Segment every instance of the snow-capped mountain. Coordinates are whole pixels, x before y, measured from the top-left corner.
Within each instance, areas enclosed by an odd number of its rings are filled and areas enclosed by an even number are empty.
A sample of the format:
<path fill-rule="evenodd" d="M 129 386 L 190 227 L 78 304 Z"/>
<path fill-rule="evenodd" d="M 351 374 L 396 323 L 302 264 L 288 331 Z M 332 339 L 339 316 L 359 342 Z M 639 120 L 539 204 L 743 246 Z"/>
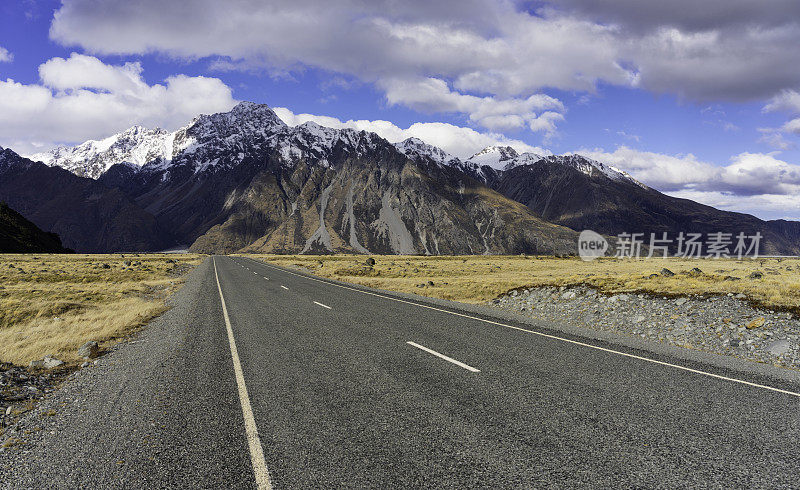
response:
<path fill-rule="evenodd" d="M 555 253 L 574 252 L 578 230 L 589 228 L 610 235 L 626 232 L 675 231 L 694 232 L 762 232 L 768 253 L 799 253 L 800 226 L 787 222 L 776 224 L 666 196 L 642 184 L 620 170 L 577 154 L 543 156 L 502 146 L 489 147 L 464 160 L 414 138 L 392 144 L 372 132 L 330 128 L 310 122 L 294 127 L 287 126 L 266 104 L 241 103 L 229 112 L 199 116 L 176 132 L 136 127 L 108 138 L 37 155 L 47 165 L 22 158 L 5 149 L 0 160 L 0 200 L 6 200 L 43 230 L 59 232 L 67 245 L 79 251 L 147 250 L 181 244 L 201 252 L 253 251 L 287 253 L 400 253 L 404 254 Z"/>
<path fill-rule="evenodd" d="M 507 166 L 516 164 L 515 162 L 522 156 L 513 148 L 509 146 L 488 146 L 467 160 L 479 166 L 488 166 L 496 170 L 505 170 Z M 525 161 L 536 160 L 540 159 L 540 156 L 532 153 L 523 153 Z"/>
<path fill-rule="evenodd" d="M 127 130 L 98 141 L 90 140 L 73 147 L 58 147 L 47 152 L 30 155 L 30 159 L 42 162 L 50 166 L 58 166 L 66 169 L 78 175 L 96 179 L 113 165 L 118 163 L 127 162 L 139 167 L 155 159 L 171 159 L 176 150 L 181 150 L 173 147 L 175 133 L 171 133 L 159 128 L 149 129 L 137 125 Z"/>

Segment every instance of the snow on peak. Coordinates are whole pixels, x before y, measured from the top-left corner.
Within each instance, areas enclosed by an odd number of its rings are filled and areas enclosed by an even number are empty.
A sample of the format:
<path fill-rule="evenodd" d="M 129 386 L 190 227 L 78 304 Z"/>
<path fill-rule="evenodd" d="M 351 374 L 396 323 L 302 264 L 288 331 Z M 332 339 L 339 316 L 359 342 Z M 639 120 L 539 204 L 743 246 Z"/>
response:
<path fill-rule="evenodd" d="M 59 166 L 79 175 L 92 178 L 97 178 L 116 163 L 127 162 L 140 167 L 148 162 L 157 158 L 163 158 L 168 159 L 172 157 L 172 149 L 165 143 L 172 134 L 160 128 L 150 129 L 139 126 L 134 126 L 124 131 L 100 140 L 90 140 L 73 147 L 61 146 L 46 152 L 34 154 L 29 157 L 33 160 L 40 161 L 50 166 Z"/>
<path fill-rule="evenodd" d="M 468 159 L 467 161 L 473 163 L 478 166 L 488 166 L 497 170 L 505 170 L 510 167 L 515 166 L 518 159 L 523 156 L 526 161 L 531 160 L 537 160 L 541 158 L 539 155 L 528 153 L 519 154 L 516 150 L 509 146 L 490 146 L 485 148 Z"/>
<path fill-rule="evenodd" d="M 591 177 L 598 174 L 602 174 L 612 180 L 629 182 L 646 189 L 649 187 L 633 178 L 630 174 L 613 166 L 604 164 L 600 162 L 578 154 L 567 154 L 563 155 L 545 157 L 550 161 L 571 166 L 576 169 Z"/>
<path fill-rule="evenodd" d="M 393 145 L 396 149 L 408 157 L 414 159 L 421 159 L 428 158 L 436 163 L 440 165 L 451 164 L 459 159 L 441 149 L 432 145 L 426 143 L 418 138 L 412 137 Z"/>

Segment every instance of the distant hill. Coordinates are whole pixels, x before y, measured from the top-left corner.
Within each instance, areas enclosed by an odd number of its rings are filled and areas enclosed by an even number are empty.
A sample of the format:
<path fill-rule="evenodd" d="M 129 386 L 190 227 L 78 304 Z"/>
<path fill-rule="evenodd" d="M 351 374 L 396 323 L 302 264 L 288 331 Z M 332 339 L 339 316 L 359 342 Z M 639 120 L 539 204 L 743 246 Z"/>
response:
<path fill-rule="evenodd" d="M 72 253 L 72 250 L 63 247 L 57 234 L 44 232 L 11 208 L 5 202 L 0 202 L 0 253 Z"/>

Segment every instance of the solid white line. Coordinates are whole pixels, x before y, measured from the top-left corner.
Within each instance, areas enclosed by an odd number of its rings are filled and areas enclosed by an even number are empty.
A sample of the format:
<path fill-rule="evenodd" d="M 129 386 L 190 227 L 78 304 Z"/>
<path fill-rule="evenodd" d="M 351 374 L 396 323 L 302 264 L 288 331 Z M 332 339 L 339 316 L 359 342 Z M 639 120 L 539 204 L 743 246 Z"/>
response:
<path fill-rule="evenodd" d="M 243 414 L 250 455 L 257 487 L 261 490 L 271 490 L 272 486 L 261 443 L 246 386 L 240 361 L 227 309 L 217 271 L 215 258 L 213 258 L 214 270 L 222 307 L 234 368 L 240 402 Z"/>
<path fill-rule="evenodd" d="M 393 301 L 433 310 L 486 323 L 568 343 L 647 362 L 677 369 L 701 375 L 785 394 L 800 398 L 800 393 L 781 389 L 769 386 L 707 372 L 679 365 L 619 351 L 557 336 L 522 328 L 469 315 L 450 311 L 393 297 L 354 288 L 303 275 L 262 262 L 257 262 L 268 267 L 293 275 L 333 286 L 358 292 L 364 294 L 379 297 Z"/>
<path fill-rule="evenodd" d="M 317 305 L 323 307 L 327 309 L 333 309 L 329 306 L 328 306 L 316 301 L 312 301 Z"/>
<path fill-rule="evenodd" d="M 286 290 L 290 289 L 289 288 L 283 285 L 281 285 L 281 289 L 282 288 Z"/>
<path fill-rule="evenodd" d="M 476 373 L 481 371 L 468 365 L 437 352 L 433 350 L 411 341 L 407 341 L 407 344 L 422 350 L 461 367 L 467 370 Z"/>

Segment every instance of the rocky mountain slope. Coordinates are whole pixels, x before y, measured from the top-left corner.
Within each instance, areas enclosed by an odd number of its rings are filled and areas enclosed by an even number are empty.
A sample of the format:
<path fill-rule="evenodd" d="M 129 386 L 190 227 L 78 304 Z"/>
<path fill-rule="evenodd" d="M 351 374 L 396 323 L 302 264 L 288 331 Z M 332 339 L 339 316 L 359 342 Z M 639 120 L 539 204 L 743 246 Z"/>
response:
<path fill-rule="evenodd" d="M 83 150 L 58 149 L 58 155 L 71 155 L 75 160 L 50 160 L 52 167 L 31 162 L 28 170 L 62 172 L 62 165 L 83 176 L 101 172 L 96 180 L 83 179 L 132 204 L 131 213 L 156 220 L 144 226 L 154 230 L 150 235 L 155 243 L 170 240 L 200 252 L 229 252 L 240 250 L 286 253 L 332 253 L 336 252 L 420 254 L 521 253 L 567 253 L 574 250 L 577 234 L 571 230 L 539 219 L 518 203 L 495 192 L 456 165 L 435 161 L 417 162 L 379 136 L 364 131 L 328 129 L 312 123 L 289 128 L 266 106 L 243 102 L 227 113 L 200 116 L 176 133 L 153 132 L 149 138 L 112 137 L 102 145 L 84 143 Z M 154 157 L 143 164 L 129 156 L 144 154 Z M 12 194 L 8 186 L 2 185 L 0 196 Z M 125 132 L 131 135 L 145 135 L 142 129 Z M 157 230 L 170 230 L 169 237 Z"/>
<path fill-rule="evenodd" d="M 623 233 L 643 233 L 647 240 L 652 232 L 660 237 L 667 232 L 667 238 L 676 239 L 679 233 L 724 233 L 753 235 L 757 232 L 763 234 L 760 254 L 800 255 L 800 223 L 785 221 L 765 221 L 747 214 L 724 211 L 689 200 L 668 196 L 635 180 L 625 173 L 578 155 L 544 157 L 534 162 L 513 161 L 487 185 L 509 198 L 524 204 L 536 215 L 547 221 L 563 225 L 576 230 L 591 229 L 600 233 L 614 236 Z"/>
<path fill-rule="evenodd" d="M 0 202 L 0 253 L 70 253 L 71 250 L 64 248 L 57 234 L 44 232 L 11 208 L 5 202 Z"/>
<path fill-rule="evenodd" d="M 9 149 L 0 149 L 0 201 L 4 201 L 41 229 L 59 235 L 65 247 L 81 252 L 137 251 L 157 250 L 165 248 L 174 241 L 159 225 L 155 217 L 142 209 L 120 190 L 109 188 L 95 180 L 79 177 L 61 168 L 52 167 L 21 157 Z"/>
<path fill-rule="evenodd" d="M 154 227 L 171 233 L 154 232 L 151 237 L 190 246 L 194 251 L 225 252 L 240 250 L 297 253 L 326 252 L 393 253 L 566 253 L 575 251 L 575 230 L 592 229 L 603 234 L 681 232 L 761 232 L 765 237 L 761 253 L 800 254 L 800 222 L 766 222 L 749 215 L 722 211 L 687 200 L 669 197 L 639 182 L 618 169 L 578 155 L 539 155 L 501 146 L 488 147 L 470 158 L 462 160 L 415 138 L 392 144 L 372 133 L 349 129 L 335 130 L 309 122 L 296 127 L 286 126 L 268 106 L 243 102 L 227 113 L 200 116 L 173 133 L 136 127 L 101 141 L 91 141 L 73 148 L 60 148 L 40 156 L 44 163 L 96 178 L 97 183 L 129 200 L 144 215 L 155 219 Z"/>

